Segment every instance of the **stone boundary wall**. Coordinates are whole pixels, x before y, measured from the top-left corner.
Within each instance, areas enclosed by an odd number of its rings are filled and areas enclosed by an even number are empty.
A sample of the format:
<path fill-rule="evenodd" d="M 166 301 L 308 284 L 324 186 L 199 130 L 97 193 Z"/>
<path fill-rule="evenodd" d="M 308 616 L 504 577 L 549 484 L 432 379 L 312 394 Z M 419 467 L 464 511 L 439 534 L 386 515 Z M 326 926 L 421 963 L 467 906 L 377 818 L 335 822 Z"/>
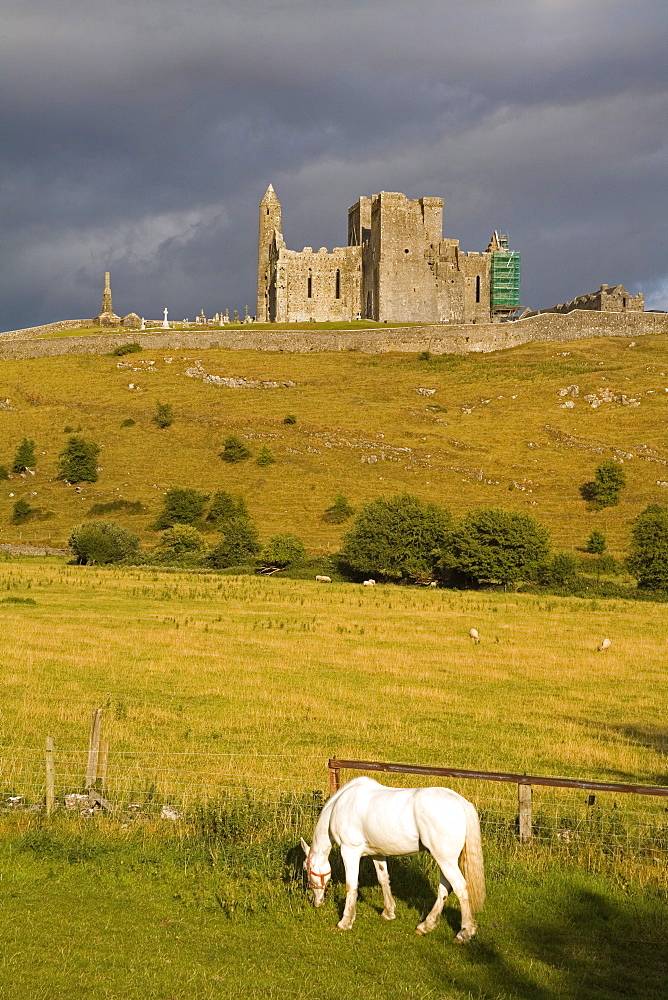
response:
<path fill-rule="evenodd" d="M 390 352 L 416 353 L 428 350 L 431 354 L 490 352 L 537 341 L 561 343 L 596 337 L 621 337 L 634 338 L 653 333 L 668 332 L 668 313 L 593 313 L 587 310 L 577 310 L 565 315 L 546 313 L 504 324 L 434 325 L 345 330 L 301 331 L 280 329 L 254 331 L 251 326 L 238 330 L 210 330 L 202 332 L 163 331 L 155 332 L 127 331 L 125 337 L 119 334 L 39 340 L 3 340 L 0 335 L 0 359 L 14 359 L 109 353 L 122 343 L 136 341 L 145 348 L 166 351 L 183 349 L 199 351 L 214 347 L 230 350 L 270 351 L 299 353 L 345 351 L 359 351 L 371 354 Z"/>
<path fill-rule="evenodd" d="M 42 336 L 67 330 L 82 328 L 87 328 L 93 326 L 93 319 L 80 319 L 78 320 L 69 320 L 52 323 L 34 327 L 0 333 L 0 341 L 9 340 L 23 340 L 38 339 Z"/>

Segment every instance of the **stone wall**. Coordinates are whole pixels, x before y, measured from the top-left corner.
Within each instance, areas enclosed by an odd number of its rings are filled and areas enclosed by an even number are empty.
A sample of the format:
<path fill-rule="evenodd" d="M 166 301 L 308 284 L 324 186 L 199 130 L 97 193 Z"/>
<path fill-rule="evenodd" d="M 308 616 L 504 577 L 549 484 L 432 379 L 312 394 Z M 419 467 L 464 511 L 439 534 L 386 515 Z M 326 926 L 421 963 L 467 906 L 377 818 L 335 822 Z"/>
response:
<path fill-rule="evenodd" d="M 272 351 L 301 353 L 356 350 L 371 354 L 390 352 L 417 353 L 428 350 L 431 354 L 490 352 L 534 341 L 562 343 L 593 337 L 626 337 L 631 339 L 654 333 L 668 332 L 668 315 L 664 313 L 638 313 L 616 314 L 577 310 L 566 315 L 545 313 L 509 323 L 486 323 L 467 325 L 433 325 L 346 330 L 300 331 L 284 329 L 259 330 L 250 325 L 238 330 L 211 330 L 203 332 L 154 331 L 133 333 L 133 339 L 147 349 L 170 351 L 182 349 L 199 351 L 214 347 L 230 350 Z M 0 340 L 0 359 L 110 353 L 121 342 L 118 335 L 56 338 L 49 340 L 13 340 L 13 334 L 3 334 Z"/>
<path fill-rule="evenodd" d="M 67 330 L 93 327 L 94 323 L 93 319 L 84 319 L 82 320 L 74 320 L 64 321 L 28 328 L 0 333 L 0 339 L 5 340 L 9 339 L 24 340 L 43 337 L 52 334 Z"/>

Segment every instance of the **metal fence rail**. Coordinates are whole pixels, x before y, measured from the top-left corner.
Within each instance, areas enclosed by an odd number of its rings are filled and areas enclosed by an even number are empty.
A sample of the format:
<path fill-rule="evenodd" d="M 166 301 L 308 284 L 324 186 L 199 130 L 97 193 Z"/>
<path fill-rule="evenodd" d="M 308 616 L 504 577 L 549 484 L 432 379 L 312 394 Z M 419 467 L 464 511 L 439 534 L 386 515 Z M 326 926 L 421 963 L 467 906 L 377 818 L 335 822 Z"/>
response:
<path fill-rule="evenodd" d="M 623 855 L 641 857 L 667 872 L 668 852 L 668 787 L 630 784 L 534 775 L 376 761 L 330 758 L 328 762 L 330 795 L 341 786 L 341 771 L 380 772 L 389 775 L 419 775 L 437 784 L 447 776 L 449 785 L 475 803 L 479 811 L 482 828 L 499 838 L 513 839 L 526 846 L 537 841 L 573 853 L 588 846 L 617 857 Z"/>

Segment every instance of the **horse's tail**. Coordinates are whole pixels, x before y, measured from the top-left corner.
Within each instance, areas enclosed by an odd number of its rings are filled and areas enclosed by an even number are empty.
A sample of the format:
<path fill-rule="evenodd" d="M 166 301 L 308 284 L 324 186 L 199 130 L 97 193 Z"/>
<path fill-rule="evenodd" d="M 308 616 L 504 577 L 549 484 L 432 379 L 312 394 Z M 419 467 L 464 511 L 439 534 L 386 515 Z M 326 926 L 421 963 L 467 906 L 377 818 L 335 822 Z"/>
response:
<path fill-rule="evenodd" d="M 465 844 L 460 859 L 460 863 L 467 885 L 470 903 L 473 913 L 481 910 L 484 904 L 486 895 L 482 845 L 479 818 L 475 807 L 468 800 L 464 800 L 464 804 L 466 819 L 466 835 Z"/>

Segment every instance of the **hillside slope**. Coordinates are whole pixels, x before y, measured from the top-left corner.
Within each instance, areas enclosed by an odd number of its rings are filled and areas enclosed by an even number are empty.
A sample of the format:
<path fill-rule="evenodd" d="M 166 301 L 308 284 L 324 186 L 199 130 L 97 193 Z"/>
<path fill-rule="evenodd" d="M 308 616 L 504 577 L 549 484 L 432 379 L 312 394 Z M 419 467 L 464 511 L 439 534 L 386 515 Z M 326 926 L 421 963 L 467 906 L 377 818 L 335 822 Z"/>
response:
<path fill-rule="evenodd" d="M 158 539 L 150 527 L 169 486 L 191 486 L 209 493 L 222 489 L 243 493 L 264 537 L 281 530 L 297 533 L 312 552 L 335 551 L 345 527 L 328 525 L 320 519 L 336 493 L 343 493 L 355 508 L 377 495 L 408 491 L 448 506 L 457 515 L 474 506 L 496 506 L 528 512 L 547 525 L 558 548 L 582 547 L 593 527 L 606 533 L 610 552 L 621 555 L 627 547 L 630 520 L 649 503 L 668 502 L 668 377 L 668 335 L 657 335 L 632 341 L 613 337 L 567 344 L 531 344 L 496 354 L 424 358 L 413 355 L 365 355 L 356 352 L 303 355 L 218 350 L 140 353 L 123 357 L 81 356 L 3 362 L 0 377 L 0 463 L 10 469 L 17 445 L 24 436 L 35 440 L 38 461 L 34 472 L 0 481 L 0 541 L 65 545 L 72 526 L 88 517 L 103 516 L 136 530 L 148 546 Z M 577 490 L 604 458 L 623 459 L 628 483 L 619 507 L 589 513 Z M 75 487 L 57 480 L 58 456 L 73 432 L 94 440 L 101 446 L 99 482 Z M 247 441 L 254 457 L 235 466 L 219 458 L 224 437 L 233 432 Z M 92 508 L 121 500 L 144 505 L 144 513 L 91 513 Z M 22 525 L 11 524 L 13 504 L 23 498 L 40 512 Z M 158 401 L 172 405 L 176 420 L 162 431 L 151 421 Z M 208 380 L 212 376 L 278 384 L 235 387 Z M 263 444 L 271 448 L 276 464 L 261 468 L 254 462 Z M 284 424 L 286 414 L 295 414 L 296 424 Z"/>

